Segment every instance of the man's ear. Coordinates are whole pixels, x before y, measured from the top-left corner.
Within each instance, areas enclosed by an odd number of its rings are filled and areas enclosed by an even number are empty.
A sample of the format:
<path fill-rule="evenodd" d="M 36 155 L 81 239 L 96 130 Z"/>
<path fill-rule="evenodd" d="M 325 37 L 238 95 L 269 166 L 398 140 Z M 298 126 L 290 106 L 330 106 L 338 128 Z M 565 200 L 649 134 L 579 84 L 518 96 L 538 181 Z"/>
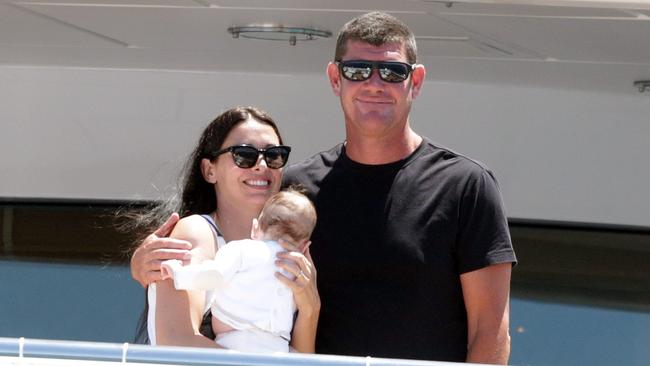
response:
<path fill-rule="evenodd" d="M 414 69 L 411 74 L 412 90 L 412 98 L 415 99 L 419 94 L 423 85 L 426 75 L 426 71 L 424 65 L 420 64 L 416 64 Z"/>
<path fill-rule="evenodd" d="M 205 158 L 201 160 L 201 170 L 203 177 L 205 181 L 211 184 L 217 183 L 216 182 L 217 178 L 216 177 L 215 167 L 209 159 Z"/>
<path fill-rule="evenodd" d="M 333 93 L 337 96 L 340 96 L 340 92 L 341 82 L 338 66 L 333 62 L 329 62 L 326 70 L 328 78 L 330 82 Z"/>

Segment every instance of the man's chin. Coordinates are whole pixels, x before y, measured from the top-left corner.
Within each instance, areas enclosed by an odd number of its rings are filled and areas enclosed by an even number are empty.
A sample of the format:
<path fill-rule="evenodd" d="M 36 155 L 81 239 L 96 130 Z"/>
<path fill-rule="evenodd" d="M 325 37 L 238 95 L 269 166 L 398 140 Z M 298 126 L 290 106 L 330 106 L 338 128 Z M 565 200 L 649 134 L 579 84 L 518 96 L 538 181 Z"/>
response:
<path fill-rule="evenodd" d="M 367 112 L 360 115 L 358 119 L 360 125 L 369 127 L 374 126 L 380 127 L 383 126 L 387 126 L 391 124 L 392 120 L 391 116 L 377 111 L 370 111 L 372 112 Z"/>

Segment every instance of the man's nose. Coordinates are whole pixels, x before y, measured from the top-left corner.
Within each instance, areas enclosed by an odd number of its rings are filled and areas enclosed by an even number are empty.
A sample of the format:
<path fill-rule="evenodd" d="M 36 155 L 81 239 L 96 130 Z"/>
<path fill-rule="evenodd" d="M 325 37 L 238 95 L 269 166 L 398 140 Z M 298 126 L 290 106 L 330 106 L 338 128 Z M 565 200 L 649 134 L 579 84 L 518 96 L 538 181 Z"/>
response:
<path fill-rule="evenodd" d="M 379 89 L 383 89 L 385 87 L 384 83 L 386 83 L 380 78 L 379 71 L 377 68 L 373 68 L 370 76 L 365 82 L 368 86 Z"/>

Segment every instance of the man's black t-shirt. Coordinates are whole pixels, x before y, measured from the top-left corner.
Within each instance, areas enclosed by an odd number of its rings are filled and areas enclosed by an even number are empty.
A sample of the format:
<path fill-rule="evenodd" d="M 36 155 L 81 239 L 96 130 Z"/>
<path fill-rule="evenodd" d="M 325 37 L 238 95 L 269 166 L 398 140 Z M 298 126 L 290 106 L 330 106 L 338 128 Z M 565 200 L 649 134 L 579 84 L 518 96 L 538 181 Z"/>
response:
<path fill-rule="evenodd" d="M 515 258 L 499 191 L 492 173 L 479 163 L 437 146 L 425 138 L 416 151 L 404 160 L 384 165 L 363 165 L 349 159 L 342 144 L 285 170 L 285 185 L 300 184 L 305 188 L 316 207 L 318 217 L 310 248 L 318 273 L 318 286 L 322 304 L 316 344 L 317 353 L 434 360 L 464 361 L 467 353 L 467 321 L 459 275 L 496 263 L 515 262 Z"/>

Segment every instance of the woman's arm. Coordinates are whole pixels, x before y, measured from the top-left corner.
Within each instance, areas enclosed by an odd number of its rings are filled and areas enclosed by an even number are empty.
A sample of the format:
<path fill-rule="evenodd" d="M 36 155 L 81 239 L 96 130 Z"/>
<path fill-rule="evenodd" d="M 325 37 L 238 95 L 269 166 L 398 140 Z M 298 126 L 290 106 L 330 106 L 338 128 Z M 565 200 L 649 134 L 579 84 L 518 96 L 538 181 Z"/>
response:
<path fill-rule="evenodd" d="M 156 289 L 156 340 L 158 345 L 190 346 L 201 347 L 218 347 L 215 342 L 202 335 L 199 331 L 205 308 L 205 291 L 194 291 L 176 290 L 171 279 L 157 282 Z M 179 221 L 171 234 L 171 238 L 189 241 L 193 247 L 191 263 L 199 263 L 207 259 L 213 259 L 215 252 L 214 236 L 204 219 L 199 216 L 189 216 Z"/>
<path fill-rule="evenodd" d="M 315 353 L 315 341 L 321 303 L 316 284 L 316 271 L 308 249 L 307 249 L 304 255 L 298 252 L 282 252 L 278 254 L 278 266 L 295 275 L 293 280 L 277 272 L 275 276 L 292 290 L 298 311 L 298 315 L 294 324 L 292 334 L 291 345 L 297 352 L 308 353 Z"/>

